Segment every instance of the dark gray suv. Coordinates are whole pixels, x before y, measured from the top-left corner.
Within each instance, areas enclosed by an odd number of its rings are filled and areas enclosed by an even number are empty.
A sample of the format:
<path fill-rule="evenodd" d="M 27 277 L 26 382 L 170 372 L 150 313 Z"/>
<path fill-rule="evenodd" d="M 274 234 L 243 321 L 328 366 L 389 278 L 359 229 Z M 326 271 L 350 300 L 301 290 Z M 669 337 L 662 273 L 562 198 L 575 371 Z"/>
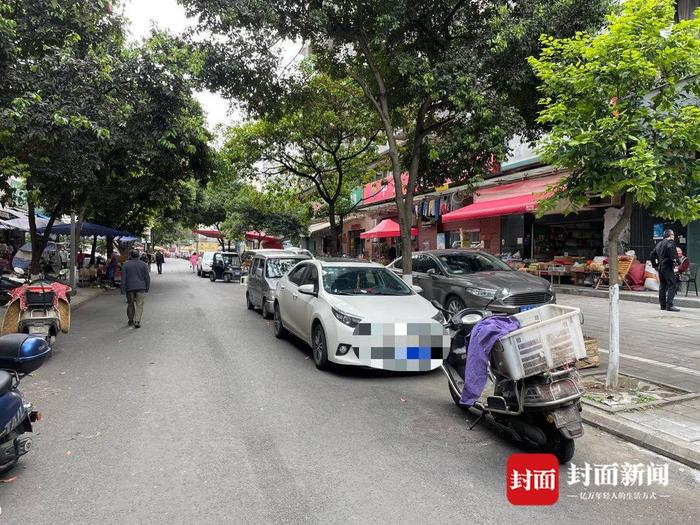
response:
<path fill-rule="evenodd" d="M 555 295 L 548 280 L 522 272 L 515 271 L 497 257 L 481 251 L 459 249 L 416 252 L 412 253 L 413 265 L 413 284 L 422 287 L 421 295 L 430 300 L 435 299 L 450 311 L 455 312 L 467 307 L 483 308 L 490 302 L 489 309 L 507 313 L 515 313 L 545 304 L 555 302 Z M 398 258 L 387 267 L 400 274 L 402 259 Z"/>

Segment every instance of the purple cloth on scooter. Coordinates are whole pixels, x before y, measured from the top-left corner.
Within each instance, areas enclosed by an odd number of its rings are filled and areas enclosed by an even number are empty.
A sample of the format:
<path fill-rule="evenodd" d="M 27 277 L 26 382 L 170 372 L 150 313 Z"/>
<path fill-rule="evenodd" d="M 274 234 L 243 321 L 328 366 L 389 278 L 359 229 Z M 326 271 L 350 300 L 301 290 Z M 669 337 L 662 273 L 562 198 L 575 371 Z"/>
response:
<path fill-rule="evenodd" d="M 474 326 L 470 336 L 465 369 L 465 384 L 461 395 L 460 404 L 471 406 L 479 399 L 487 380 L 488 374 L 488 364 L 490 352 L 499 339 L 511 332 L 521 327 L 518 320 L 511 316 L 494 316 L 485 318 Z"/>

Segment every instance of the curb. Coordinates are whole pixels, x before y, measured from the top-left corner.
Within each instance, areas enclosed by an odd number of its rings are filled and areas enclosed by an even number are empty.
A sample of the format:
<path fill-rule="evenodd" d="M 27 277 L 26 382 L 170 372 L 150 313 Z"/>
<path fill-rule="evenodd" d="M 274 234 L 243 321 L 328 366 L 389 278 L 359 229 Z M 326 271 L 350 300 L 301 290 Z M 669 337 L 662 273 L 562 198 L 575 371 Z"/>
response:
<path fill-rule="evenodd" d="M 566 286 L 554 285 L 554 290 L 557 294 L 572 295 L 602 298 L 608 299 L 609 295 L 607 290 L 597 290 L 588 288 L 570 287 Z M 620 301 L 625 301 L 645 303 L 658 304 L 658 298 L 654 296 L 640 295 L 633 295 L 620 292 L 619 297 Z M 675 306 L 687 308 L 696 308 L 700 309 L 700 301 L 696 298 L 676 295 L 674 302 Z"/>
<path fill-rule="evenodd" d="M 74 306 L 71 303 L 71 310 L 74 311 L 82 307 L 83 305 L 104 294 L 106 290 L 102 288 L 100 293 L 97 293 L 91 295 L 91 296 L 80 302 L 78 304 Z"/>
<path fill-rule="evenodd" d="M 652 451 L 696 469 L 700 470 L 700 451 L 680 443 L 676 439 L 659 432 L 654 432 L 632 422 L 624 422 L 613 416 L 607 414 L 588 405 L 581 413 L 583 421 L 588 424 L 598 428 L 634 444 Z"/>

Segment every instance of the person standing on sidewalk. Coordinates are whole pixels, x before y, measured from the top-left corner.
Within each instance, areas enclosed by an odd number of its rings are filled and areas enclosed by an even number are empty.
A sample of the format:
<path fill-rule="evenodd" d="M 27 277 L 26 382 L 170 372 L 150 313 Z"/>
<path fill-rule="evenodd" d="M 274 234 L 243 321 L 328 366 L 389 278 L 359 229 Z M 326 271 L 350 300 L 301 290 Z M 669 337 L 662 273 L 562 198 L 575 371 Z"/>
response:
<path fill-rule="evenodd" d="M 158 250 L 155 255 L 155 260 L 157 267 L 158 274 L 162 274 L 162 266 L 164 262 L 164 256 L 162 252 L 163 251 Z"/>
<path fill-rule="evenodd" d="M 144 304 L 144 295 L 149 292 L 150 284 L 150 277 L 148 267 L 146 263 L 139 259 L 140 256 L 138 250 L 131 250 L 130 257 L 122 266 L 121 289 L 121 294 L 126 294 L 128 304 L 127 309 L 128 325 L 136 328 L 140 327 Z"/>
<path fill-rule="evenodd" d="M 198 252 L 193 252 L 190 258 L 190 262 L 192 269 L 193 273 L 197 271 L 197 269 L 199 257 L 197 253 Z"/>
<path fill-rule="evenodd" d="M 660 283 L 659 294 L 659 301 L 661 309 L 676 312 L 681 311 L 673 303 L 676 293 L 678 285 L 674 267 L 679 262 L 675 242 L 675 235 L 673 231 L 669 229 L 664 231 L 663 238 L 656 246 L 652 252 L 651 257 L 652 266 L 658 270 Z"/>

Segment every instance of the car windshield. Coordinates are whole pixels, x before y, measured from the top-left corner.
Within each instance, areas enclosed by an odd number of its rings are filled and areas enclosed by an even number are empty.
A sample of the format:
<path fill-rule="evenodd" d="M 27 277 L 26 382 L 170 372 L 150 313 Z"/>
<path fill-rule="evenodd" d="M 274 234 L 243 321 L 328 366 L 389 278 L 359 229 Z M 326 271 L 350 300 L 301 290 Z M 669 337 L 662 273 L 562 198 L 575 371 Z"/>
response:
<path fill-rule="evenodd" d="M 491 255 L 483 253 L 450 253 L 437 256 L 450 274 L 460 275 L 480 272 L 501 271 L 509 271 L 512 269 L 501 260 Z"/>
<path fill-rule="evenodd" d="M 225 264 L 233 266 L 239 266 L 241 265 L 239 256 L 236 254 L 221 253 L 221 257 L 222 256 L 225 263 Z"/>
<path fill-rule="evenodd" d="M 302 259 L 298 258 L 271 258 L 267 260 L 266 267 L 266 277 L 271 278 L 279 278 L 284 275 Z"/>
<path fill-rule="evenodd" d="M 353 267 L 332 266 L 323 268 L 323 287 L 329 293 L 337 295 L 398 295 L 403 296 L 412 294 L 413 290 L 391 271 L 384 268 L 366 267 Z"/>

